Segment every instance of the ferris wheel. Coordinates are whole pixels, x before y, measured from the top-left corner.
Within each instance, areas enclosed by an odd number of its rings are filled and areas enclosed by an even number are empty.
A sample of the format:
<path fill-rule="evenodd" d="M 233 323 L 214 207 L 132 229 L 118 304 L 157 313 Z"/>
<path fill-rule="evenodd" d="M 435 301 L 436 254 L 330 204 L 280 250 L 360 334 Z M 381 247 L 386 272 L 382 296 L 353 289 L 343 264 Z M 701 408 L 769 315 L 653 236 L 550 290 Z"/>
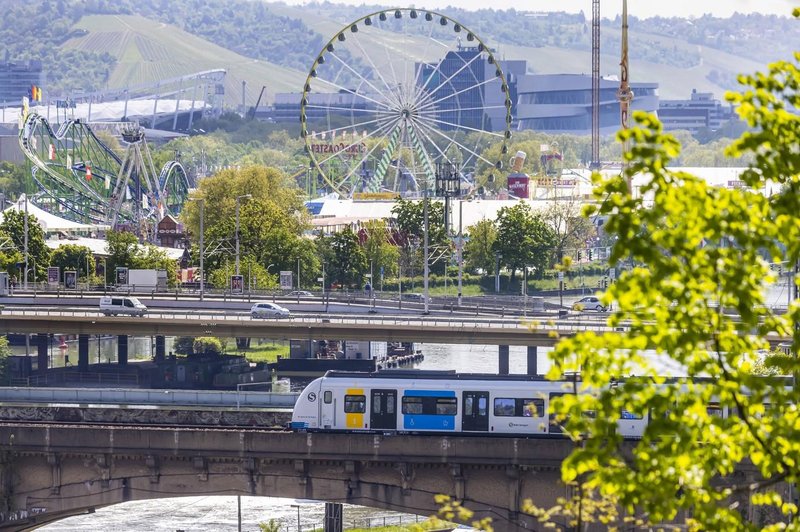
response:
<path fill-rule="evenodd" d="M 306 79 L 301 101 L 301 130 L 311 167 L 324 187 L 347 197 L 359 192 L 389 192 L 413 196 L 433 189 L 437 164 L 452 164 L 458 166 L 464 187 L 474 185 L 477 175 L 491 180 L 506 158 L 510 136 L 512 100 L 506 78 L 492 51 L 476 34 L 448 16 L 431 11 L 406 8 L 379 11 L 349 23 L 333 36 L 316 57 Z"/>

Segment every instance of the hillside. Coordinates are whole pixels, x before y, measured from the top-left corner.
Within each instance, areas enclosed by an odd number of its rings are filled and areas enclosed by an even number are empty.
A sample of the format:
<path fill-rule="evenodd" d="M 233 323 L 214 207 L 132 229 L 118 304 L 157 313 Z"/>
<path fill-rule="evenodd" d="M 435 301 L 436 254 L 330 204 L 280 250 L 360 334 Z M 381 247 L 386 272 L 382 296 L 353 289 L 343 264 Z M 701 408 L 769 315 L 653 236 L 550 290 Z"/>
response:
<path fill-rule="evenodd" d="M 265 99 L 273 101 L 275 92 L 295 91 L 301 86 L 306 74 L 282 66 L 241 56 L 170 25 L 153 21 L 139 16 L 95 15 L 82 18 L 72 29 L 84 35 L 70 39 L 62 47 L 88 53 L 106 52 L 115 58 L 115 64 L 108 77 L 108 87 L 124 87 L 216 68 L 226 68 L 226 102 L 232 106 L 241 103 L 241 81 L 247 81 L 247 102 L 252 105 L 258 97 L 262 85 L 266 85 Z"/>

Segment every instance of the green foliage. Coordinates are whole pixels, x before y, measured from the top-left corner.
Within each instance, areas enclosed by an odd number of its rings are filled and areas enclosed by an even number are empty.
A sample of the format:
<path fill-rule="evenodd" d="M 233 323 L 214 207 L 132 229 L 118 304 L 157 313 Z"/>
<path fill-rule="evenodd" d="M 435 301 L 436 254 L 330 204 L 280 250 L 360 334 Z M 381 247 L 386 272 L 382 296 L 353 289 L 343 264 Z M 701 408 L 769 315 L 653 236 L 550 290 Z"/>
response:
<path fill-rule="evenodd" d="M 7 161 L 0 161 L 0 189 L 6 196 L 6 200 L 16 200 L 20 194 L 26 191 L 26 185 L 29 181 L 28 174 L 25 169 L 24 165 L 17 164 Z"/>
<path fill-rule="evenodd" d="M 194 337 L 182 336 L 174 338 L 173 349 L 176 353 L 181 354 L 188 355 L 193 353 Z"/>
<path fill-rule="evenodd" d="M 527 267 L 532 268 L 537 276 L 541 276 L 546 268 L 552 264 L 553 250 L 556 244 L 556 235 L 552 227 L 546 223 L 541 214 L 533 212 L 529 204 L 525 203 L 519 203 L 511 207 L 502 207 L 498 213 L 497 222 L 497 237 L 492 247 L 492 251 L 501 255 L 500 263 L 510 269 L 512 281 L 516 270 Z"/>
<path fill-rule="evenodd" d="M 8 358 L 12 355 L 7 336 L 0 336 L 0 383 L 4 385 L 9 382 L 10 377 L 8 365 L 9 362 Z"/>
<path fill-rule="evenodd" d="M 78 272 L 78 277 L 84 279 L 90 274 L 94 274 L 95 268 L 95 259 L 92 254 L 91 250 L 87 247 L 74 244 L 67 244 L 59 247 L 52 252 L 50 263 L 51 266 L 58 266 L 62 275 L 64 271 L 71 270 Z"/>
<path fill-rule="evenodd" d="M 380 277 L 381 268 L 383 268 L 384 276 L 389 277 L 394 276 L 397 269 L 399 254 L 399 250 L 390 240 L 390 230 L 385 220 L 370 220 L 362 223 L 364 239 L 363 246 L 367 262 L 371 264 L 372 273 L 374 277 L 371 282 L 375 287 Z"/>
<path fill-rule="evenodd" d="M 464 244 L 464 255 L 465 267 L 467 271 L 474 272 L 480 269 L 488 275 L 494 275 L 496 265 L 493 247 L 497 237 L 497 228 L 494 221 L 484 219 L 466 229 L 470 240 Z"/>
<path fill-rule="evenodd" d="M 282 171 L 272 167 L 252 166 L 236 170 L 225 170 L 201 181 L 198 189 L 192 193 L 192 199 L 202 199 L 206 248 L 213 250 L 204 256 L 206 270 L 212 272 L 216 269 L 225 268 L 226 263 L 235 262 L 236 220 L 237 197 L 251 194 L 250 198 L 239 198 L 239 231 L 241 263 L 251 258 L 255 269 L 259 265 L 265 269 L 273 264 L 273 273 L 283 270 L 296 271 L 298 257 L 303 272 L 319 271 L 319 260 L 315 254 L 314 243 L 303 235 L 310 227 L 310 217 L 302 201 L 301 193 Z M 185 205 L 181 217 L 194 242 L 199 242 L 200 202 L 190 201 Z M 268 279 L 266 275 L 256 275 L 260 279 Z M 194 262 L 198 262 L 196 248 Z"/>
<path fill-rule="evenodd" d="M 364 275 L 368 270 L 369 266 L 366 255 L 360 244 L 358 236 L 349 227 L 344 230 L 333 234 L 327 237 L 320 237 L 318 245 L 326 262 L 325 269 L 326 277 L 325 282 L 329 285 L 336 283 L 345 287 L 358 288 L 363 285 Z"/>
<path fill-rule="evenodd" d="M 167 256 L 166 252 L 151 244 L 140 245 L 137 237 L 132 233 L 125 231 L 109 231 L 106 235 L 106 247 L 108 254 L 106 276 L 106 282 L 114 281 L 113 277 L 116 267 L 124 267 L 138 269 L 152 269 L 165 270 L 167 274 L 167 283 L 169 287 L 177 286 L 177 267 L 175 261 Z"/>
<path fill-rule="evenodd" d="M 431 272 L 442 273 L 449 260 L 451 247 L 444 221 L 444 202 L 430 200 L 416 201 L 400 199 L 392 209 L 399 235 L 399 240 L 398 244 L 402 249 L 404 268 L 413 272 L 424 268 L 423 250 L 424 246 L 424 204 L 428 202 L 428 240 Z"/>
<path fill-rule="evenodd" d="M 745 530 L 765 525 L 745 521 L 737 506 L 750 502 L 770 521 L 795 519 L 798 512 L 795 502 L 785 498 L 779 482 L 800 482 L 800 393 L 777 377 L 756 374 L 760 353 L 769 348 L 768 334 L 790 337 L 793 353 L 800 349 L 800 301 L 793 301 L 787 314 L 777 315 L 764 302 L 764 288 L 776 281 L 765 259 L 800 261 L 800 151 L 800 116 L 786 112 L 787 106 L 800 107 L 800 53 L 792 61 L 772 63 L 768 72 L 739 77 L 746 90 L 728 96 L 751 129 L 726 150 L 729 156 L 750 155 L 754 162 L 742 178 L 748 188 L 731 190 L 715 187 L 690 174 L 668 170 L 681 147 L 674 137 L 664 134 L 656 117 L 639 113 L 633 115 L 638 126 L 617 136 L 632 143 L 624 175 L 602 182 L 596 176 L 598 205 L 588 210 L 609 217 L 605 229 L 618 239 L 612 250 L 612 262 L 630 261 L 639 266 L 623 273 L 603 298 L 618 310 L 608 319 L 614 333 L 585 332 L 561 341 L 555 349 L 549 378 L 580 371 L 579 395 L 564 395 L 554 406 L 570 437 L 579 444 L 562 465 L 562 479 L 600 497 L 612 497 L 628 516 L 641 518 L 649 525 L 677 519 L 698 530 Z M 624 447 L 616 425 L 621 411 L 649 413 L 649 423 L 641 439 Z M 684 367 L 690 377 L 705 376 L 703 380 L 666 381 L 647 349 L 655 352 L 672 367 Z M 652 178 L 635 196 L 628 193 L 625 176 L 647 172 Z M 797 357 L 781 359 L 781 372 L 800 373 Z M 742 468 L 755 468 L 754 482 L 735 475 Z M 730 414 L 722 418 L 712 413 L 723 409 Z M 768 185 L 775 188 L 772 195 L 762 194 Z M 617 383 L 619 376 L 640 375 Z"/>
<path fill-rule="evenodd" d="M 243 289 L 247 292 L 249 287 L 255 290 L 264 290 L 275 289 L 279 287 L 278 271 L 272 271 L 268 272 L 264 266 L 256 262 L 254 258 L 250 256 L 246 256 L 240 263 L 240 273 L 243 278 Z M 222 266 L 211 271 L 208 280 L 214 288 L 225 289 L 230 289 L 230 282 L 231 276 L 235 274 L 235 261 L 231 260 L 222 265 Z"/>
<path fill-rule="evenodd" d="M 30 260 L 29 265 L 29 280 L 42 278 L 50 259 L 51 252 L 45 243 L 44 232 L 35 216 L 28 214 L 28 252 Z M 10 249 L 15 248 L 20 254 L 24 253 L 25 245 L 25 213 L 21 210 L 9 210 L 4 211 L 4 218 L 0 226 L 0 232 L 8 237 L 10 241 L 8 251 L 4 250 L 7 260 L 16 256 Z M 20 281 L 22 276 L 21 268 L 11 268 L 10 271 L 15 271 L 20 274 Z M 24 261 L 24 255 L 19 261 Z M 35 261 L 35 276 L 33 271 Z"/>
<path fill-rule="evenodd" d="M 192 354 L 197 355 L 214 355 L 214 356 L 222 354 L 224 350 L 222 343 L 219 338 L 213 337 L 199 337 L 194 339 L 192 347 Z"/>
<path fill-rule="evenodd" d="M 267 523 L 259 522 L 258 525 L 260 532 L 280 532 L 281 526 L 281 522 L 275 519 L 270 519 Z"/>

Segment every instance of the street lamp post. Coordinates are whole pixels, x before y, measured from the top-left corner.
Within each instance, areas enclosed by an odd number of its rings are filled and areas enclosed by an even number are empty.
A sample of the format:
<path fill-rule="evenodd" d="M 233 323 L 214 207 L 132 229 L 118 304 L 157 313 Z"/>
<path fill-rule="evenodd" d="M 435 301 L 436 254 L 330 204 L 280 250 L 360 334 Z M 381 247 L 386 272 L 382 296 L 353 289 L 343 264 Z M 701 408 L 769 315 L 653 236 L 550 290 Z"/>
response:
<path fill-rule="evenodd" d="M 296 508 L 297 510 L 297 531 L 300 532 L 301 530 L 300 510 L 300 505 L 291 505 L 292 508 Z"/>
<path fill-rule="evenodd" d="M 251 194 L 236 196 L 235 226 L 236 239 L 235 242 L 235 274 L 238 276 L 240 272 L 240 244 L 239 225 L 239 221 L 240 199 L 252 198 Z"/>
<path fill-rule="evenodd" d="M 28 263 L 29 259 L 28 238 L 29 229 L 28 228 L 28 201 L 27 194 L 25 194 L 24 222 L 24 279 L 23 286 L 27 291 L 28 285 Z"/>
<path fill-rule="evenodd" d="M 495 291 L 498 295 L 500 291 L 500 262 L 502 258 L 502 254 L 496 252 L 495 256 L 496 260 L 495 286 Z"/>
<path fill-rule="evenodd" d="M 204 198 L 191 199 L 200 205 L 199 221 L 200 225 L 199 233 L 200 261 L 200 300 L 203 301 L 204 297 L 204 279 L 205 275 L 204 268 Z M 238 202 L 237 204 L 237 268 L 238 266 Z"/>

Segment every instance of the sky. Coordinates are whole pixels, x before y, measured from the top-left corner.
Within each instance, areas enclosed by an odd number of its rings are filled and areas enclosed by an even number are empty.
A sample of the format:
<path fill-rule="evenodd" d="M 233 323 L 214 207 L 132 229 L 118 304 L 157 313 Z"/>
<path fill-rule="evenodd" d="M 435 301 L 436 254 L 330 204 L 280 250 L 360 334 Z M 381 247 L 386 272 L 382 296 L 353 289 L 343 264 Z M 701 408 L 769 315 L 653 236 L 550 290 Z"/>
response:
<path fill-rule="evenodd" d="M 641 18 L 657 16 L 697 17 L 707 13 L 720 17 L 727 17 L 735 12 L 746 13 L 756 12 L 766 14 L 791 15 L 792 8 L 800 6 L 800 0 L 628 0 L 628 14 Z M 414 2 L 399 0 L 373 0 L 365 2 L 361 0 L 327 0 L 333 3 L 357 5 L 384 5 L 390 7 L 415 7 L 431 9 L 439 9 L 449 6 L 453 6 L 470 10 L 489 7 L 496 9 L 508 9 L 513 8 L 522 11 L 563 11 L 576 13 L 582 10 L 587 16 L 591 16 L 592 0 L 493 0 L 489 3 L 485 0 L 421 0 Z M 622 0 L 600 0 L 601 17 L 612 18 L 621 12 Z M 290 5 L 300 5 L 310 3 L 306 0 L 282 0 Z"/>

